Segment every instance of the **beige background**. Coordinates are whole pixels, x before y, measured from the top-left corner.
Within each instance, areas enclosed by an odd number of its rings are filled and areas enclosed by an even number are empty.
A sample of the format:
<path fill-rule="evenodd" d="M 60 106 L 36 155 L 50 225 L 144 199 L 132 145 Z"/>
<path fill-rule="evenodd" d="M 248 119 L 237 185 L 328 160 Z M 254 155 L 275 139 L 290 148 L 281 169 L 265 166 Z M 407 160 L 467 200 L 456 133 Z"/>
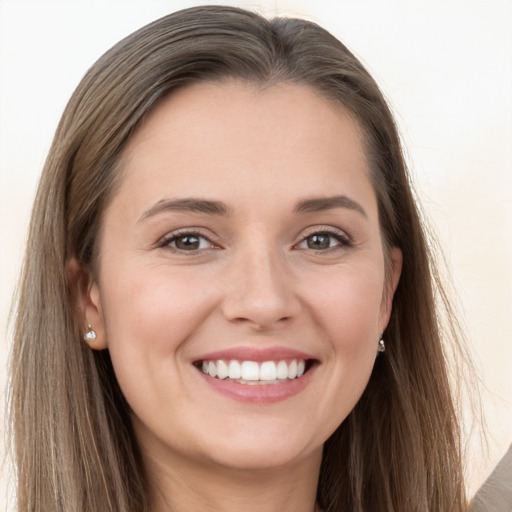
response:
<path fill-rule="evenodd" d="M 472 449 L 468 475 L 473 490 L 512 441 L 512 339 L 512 193 L 512 0 L 453 0 L 263 1 L 226 3 L 253 8 L 267 15 L 288 14 L 314 19 L 338 36 L 361 58 L 383 88 L 397 116 L 420 197 L 437 230 L 450 264 L 464 313 L 464 321 L 486 389 L 484 395 L 488 428 L 488 455 L 476 445 Z M 64 105 L 86 69 L 116 41 L 147 22 L 180 8 L 207 2 L 150 0 L 140 1 L 48 1 L 0 0 L 0 392 L 4 398 L 8 347 L 7 316 L 22 255 L 31 202 L 44 159 Z M 8 465 L 0 479 L 0 510 L 8 510 L 7 495 L 13 492 Z"/>

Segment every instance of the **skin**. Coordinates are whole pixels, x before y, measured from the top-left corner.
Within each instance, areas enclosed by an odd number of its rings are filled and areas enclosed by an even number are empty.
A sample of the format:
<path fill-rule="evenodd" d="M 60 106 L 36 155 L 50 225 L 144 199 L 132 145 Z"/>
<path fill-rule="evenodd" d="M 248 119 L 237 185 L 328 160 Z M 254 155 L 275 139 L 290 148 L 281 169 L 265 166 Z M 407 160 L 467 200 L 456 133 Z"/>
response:
<path fill-rule="evenodd" d="M 90 347 L 109 350 L 118 380 L 133 411 L 133 423 L 149 476 L 154 512 L 177 510 L 312 512 L 323 444 L 350 412 L 367 385 L 377 353 L 379 334 L 386 328 L 401 267 L 401 252 L 391 249 L 391 268 L 387 275 L 376 202 L 358 124 L 342 107 L 319 96 L 308 87 L 282 83 L 263 90 L 236 82 L 196 84 L 172 94 L 148 116 L 130 141 L 122 158 L 122 180 L 104 215 L 96 271 L 81 295 L 85 318 L 99 334 Z M 289 347 L 310 354 L 317 362 L 307 385 L 297 394 L 276 402 L 247 403 L 232 399 L 212 389 L 192 362 L 206 353 L 236 347 L 264 348 Z M 223 202 L 229 215 L 161 208 L 162 201 L 190 198 Z M 313 211 L 295 211 L 299 201 L 334 196 L 350 198 L 350 202 Z M 199 233 L 200 247 L 193 251 L 183 249 L 184 238 L 171 239 L 175 233 Z M 320 232 L 324 245 L 317 249 L 312 237 Z"/>

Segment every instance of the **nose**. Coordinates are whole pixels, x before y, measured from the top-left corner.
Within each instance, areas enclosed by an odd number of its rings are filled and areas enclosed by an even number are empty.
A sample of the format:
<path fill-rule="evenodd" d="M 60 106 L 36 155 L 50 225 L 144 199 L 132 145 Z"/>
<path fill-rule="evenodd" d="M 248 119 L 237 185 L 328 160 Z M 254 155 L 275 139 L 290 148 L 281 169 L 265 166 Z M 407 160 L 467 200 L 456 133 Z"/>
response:
<path fill-rule="evenodd" d="M 223 315 L 228 321 L 248 325 L 257 330 L 272 330 L 288 324 L 298 316 L 301 308 L 300 301 L 293 288 L 294 279 L 291 270 L 279 255 L 274 255 L 269 251 L 261 248 L 257 250 L 247 251 L 237 256 L 233 262 L 229 278 L 228 292 L 223 299 L 222 306 Z"/>

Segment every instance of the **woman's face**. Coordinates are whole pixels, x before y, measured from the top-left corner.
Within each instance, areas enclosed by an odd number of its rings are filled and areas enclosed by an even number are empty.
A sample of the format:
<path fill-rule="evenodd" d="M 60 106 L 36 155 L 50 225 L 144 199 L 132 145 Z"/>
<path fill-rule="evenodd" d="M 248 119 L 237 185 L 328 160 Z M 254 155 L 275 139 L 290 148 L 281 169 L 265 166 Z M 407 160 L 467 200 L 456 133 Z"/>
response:
<path fill-rule="evenodd" d="M 305 86 L 282 84 L 262 90 L 236 82 L 192 85 L 170 96 L 147 117 L 127 146 L 121 164 L 121 182 L 104 215 L 100 240 L 97 277 L 86 298 L 86 319 L 98 333 L 95 348 L 108 347 L 118 381 L 131 408 L 135 431 L 145 457 L 162 464 L 177 460 L 235 468 L 279 467 L 320 458 L 322 444 L 352 410 L 368 382 L 377 353 L 379 335 L 389 320 L 392 296 L 400 270 L 400 252 L 392 250 L 393 268 L 386 283 L 384 255 L 376 202 L 358 125 L 343 108 L 324 99 Z"/>

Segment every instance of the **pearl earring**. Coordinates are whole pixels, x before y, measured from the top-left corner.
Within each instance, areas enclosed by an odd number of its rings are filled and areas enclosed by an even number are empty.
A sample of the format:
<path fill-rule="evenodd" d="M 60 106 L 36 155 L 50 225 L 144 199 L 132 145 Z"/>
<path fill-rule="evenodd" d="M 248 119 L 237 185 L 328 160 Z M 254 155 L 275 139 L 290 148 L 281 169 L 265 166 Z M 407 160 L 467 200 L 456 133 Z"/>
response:
<path fill-rule="evenodd" d="M 378 352 L 383 352 L 386 350 L 385 343 L 383 339 L 383 334 L 385 333 L 381 333 L 379 342 L 378 343 Z"/>
<path fill-rule="evenodd" d="M 91 342 L 92 342 L 96 339 L 97 335 L 95 331 L 93 330 L 91 325 L 90 324 L 87 326 L 87 330 L 85 333 L 83 337 L 84 341 L 88 343 Z"/>

